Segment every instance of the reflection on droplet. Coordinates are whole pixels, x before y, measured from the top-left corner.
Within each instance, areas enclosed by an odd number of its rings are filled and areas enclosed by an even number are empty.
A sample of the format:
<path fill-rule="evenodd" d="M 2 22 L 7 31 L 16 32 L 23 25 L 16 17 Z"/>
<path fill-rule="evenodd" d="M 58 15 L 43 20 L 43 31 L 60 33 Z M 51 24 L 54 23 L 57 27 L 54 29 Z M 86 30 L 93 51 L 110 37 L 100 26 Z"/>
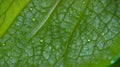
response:
<path fill-rule="evenodd" d="M 41 38 L 40 42 L 42 43 L 43 41 Z"/>
<path fill-rule="evenodd" d="M 50 51 L 51 50 L 51 46 L 49 46 Z"/>
<path fill-rule="evenodd" d="M 4 43 L 1 45 L 5 46 L 7 44 Z"/>
<path fill-rule="evenodd" d="M 33 18 L 32 17 L 32 21 L 35 21 L 37 19 Z"/>
<path fill-rule="evenodd" d="M 89 42 L 92 40 L 88 39 L 88 43 Z"/>
<path fill-rule="evenodd" d="M 31 11 L 34 9 L 30 8 Z"/>

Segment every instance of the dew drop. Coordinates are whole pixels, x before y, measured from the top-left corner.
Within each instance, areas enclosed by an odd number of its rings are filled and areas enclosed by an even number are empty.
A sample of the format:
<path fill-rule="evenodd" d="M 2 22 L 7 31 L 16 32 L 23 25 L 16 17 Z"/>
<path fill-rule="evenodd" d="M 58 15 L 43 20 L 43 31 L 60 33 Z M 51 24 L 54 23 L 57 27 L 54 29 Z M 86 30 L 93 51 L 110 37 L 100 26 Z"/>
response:
<path fill-rule="evenodd" d="M 1 45 L 5 46 L 7 44 L 4 43 Z"/>
<path fill-rule="evenodd" d="M 35 21 L 37 19 L 33 18 L 32 17 L 32 21 Z"/>
<path fill-rule="evenodd" d="M 51 50 L 51 46 L 49 46 L 50 51 Z"/>
<path fill-rule="evenodd" d="M 92 40 L 88 39 L 88 43 L 89 42 Z"/>
<path fill-rule="evenodd" d="M 41 38 L 40 42 L 42 43 L 43 41 Z"/>
<path fill-rule="evenodd" d="M 34 8 L 30 8 L 31 12 L 33 9 Z"/>

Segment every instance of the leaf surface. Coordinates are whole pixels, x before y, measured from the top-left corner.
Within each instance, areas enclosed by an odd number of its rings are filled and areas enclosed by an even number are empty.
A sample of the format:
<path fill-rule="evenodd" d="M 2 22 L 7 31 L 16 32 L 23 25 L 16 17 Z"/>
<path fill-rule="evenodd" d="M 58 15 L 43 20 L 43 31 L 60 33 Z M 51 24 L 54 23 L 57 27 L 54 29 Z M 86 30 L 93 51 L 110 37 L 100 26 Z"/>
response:
<path fill-rule="evenodd" d="M 0 30 L 0 36 L 2 36 L 0 39 L 0 66 L 3 67 L 9 66 L 12 67 L 29 67 L 81 67 L 106 67 L 113 63 L 119 56 L 120 52 L 120 46 L 119 48 L 120 40 L 120 5 L 120 1 L 118 0 L 32 0 L 24 9 L 20 14 L 21 15 L 17 16 L 21 9 L 16 14 L 17 18 L 13 17 L 15 18 L 8 17 L 8 19 L 12 19 L 12 21 L 10 20 L 5 21 L 4 23 L 9 23 L 9 25 L 0 23 Z M 6 34 L 3 28 L 1 28 L 3 26 L 5 26 L 7 31 Z M 0 15 L 4 13 L 5 8 L 3 11 L 0 11 Z M 3 2 L 0 0 L 0 4 L 1 3 Z M 2 18 L 0 17 L 0 19 L 4 19 Z"/>
<path fill-rule="evenodd" d="M 4 34 L 11 24 L 16 17 L 21 11 L 29 2 L 31 0 L 0 0 L 0 37 Z"/>

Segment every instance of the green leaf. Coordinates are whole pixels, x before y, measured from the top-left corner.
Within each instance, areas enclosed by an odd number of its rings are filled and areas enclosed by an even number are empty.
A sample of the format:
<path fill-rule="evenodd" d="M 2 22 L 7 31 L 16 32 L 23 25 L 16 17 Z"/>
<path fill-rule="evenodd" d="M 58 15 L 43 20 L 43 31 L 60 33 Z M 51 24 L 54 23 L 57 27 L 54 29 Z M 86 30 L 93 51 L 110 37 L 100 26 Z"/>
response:
<path fill-rule="evenodd" d="M 106 67 L 111 65 L 115 65 L 113 64 L 120 55 L 120 46 L 119 48 L 120 40 L 120 4 L 120 0 L 31 0 L 31 2 L 25 7 L 25 5 L 30 1 L 28 0 L 11 0 L 4 1 L 0 0 L 0 32 L 0 67 L 53 67 Z M 14 6 L 9 7 L 9 6 L 12 2 L 13 1 L 14 1 L 12 5 Z M 18 3 L 21 3 L 21 6 L 18 6 Z M 6 13 L 4 15 L 4 12 L 8 12 Z M 13 12 L 15 14 L 10 14 Z M 23 9 L 24 6 L 25 8 Z M 8 18 L 6 19 L 3 18 Z"/>
<path fill-rule="evenodd" d="M 0 37 L 4 34 L 11 24 L 16 17 L 27 4 L 30 0 L 0 0 Z"/>

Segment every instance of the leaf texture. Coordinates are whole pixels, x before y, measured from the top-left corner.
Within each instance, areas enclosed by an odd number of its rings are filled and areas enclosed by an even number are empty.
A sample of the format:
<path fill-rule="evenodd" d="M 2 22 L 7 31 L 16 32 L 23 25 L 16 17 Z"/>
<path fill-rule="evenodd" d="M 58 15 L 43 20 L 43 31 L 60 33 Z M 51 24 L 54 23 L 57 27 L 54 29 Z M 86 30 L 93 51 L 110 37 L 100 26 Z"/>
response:
<path fill-rule="evenodd" d="M 17 18 L 13 18 L 14 22 L 10 21 L 8 22 L 12 25 L 9 27 L 8 25 L 0 23 L 0 25 L 2 25 L 7 27 L 5 28 L 9 28 L 5 34 L 4 31 L 0 26 L 0 33 L 4 33 L 0 39 L 0 67 L 53 67 L 106 67 L 113 63 L 115 59 L 119 57 L 120 52 L 120 46 L 119 48 L 120 40 L 120 5 L 120 1 L 118 0 L 31 0 L 31 1 L 24 9 Z M 0 10 L 0 15 L 3 14 Z M 0 0 L 0 4 L 1 3 L 3 2 Z M 2 18 L 0 17 L 0 19 L 4 19 Z M 7 18 L 11 19 L 10 17 Z"/>

